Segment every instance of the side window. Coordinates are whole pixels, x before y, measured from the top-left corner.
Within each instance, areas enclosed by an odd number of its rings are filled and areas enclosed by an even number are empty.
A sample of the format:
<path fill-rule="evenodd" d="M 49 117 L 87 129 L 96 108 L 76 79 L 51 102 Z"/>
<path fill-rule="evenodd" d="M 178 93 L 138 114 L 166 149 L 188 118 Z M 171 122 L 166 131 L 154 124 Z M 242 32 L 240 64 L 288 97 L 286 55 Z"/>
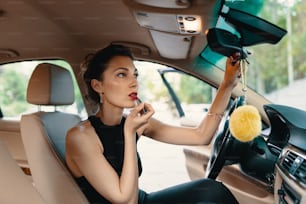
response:
<path fill-rule="evenodd" d="M 163 121 L 174 125 L 193 126 L 198 124 L 207 112 L 214 96 L 216 89 L 210 85 L 193 76 L 189 75 L 185 73 L 163 65 L 153 63 L 137 61 L 135 64 L 138 69 L 140 74 L 139 79 L 139 90 L 140 98 L 152 104 L 156 112 L 154 117 Z"/>
<path fill-rule="evenodd" d="M 37 106 L 29 104 L 26 100 L 26 91 L 28 82 L 31 75 L 33 71 L 37 64 L 44 62 L 52 63 L 66 68 L 72 73 L 71 67 L 66 61 L 60 60 L 48 60 L 40 61 L 28 61 L 18 62 L 0 65 L 0 104 L 1 110 L 3 117 L 7 118 L 16 119 L 20 119 L 22 114 L 37 111 Z M 63 111 L 79 114 L 82 117 L 86 117 L 86 113 L 81 95 L 75 79 L 73 74 L 72 74 L 74 82 L 75 92 L 75 102 L 68 110 L 67 106 L 60 106 L 56 108 Z M 42 110 L 48 109 L 51 107 L 41 107 Z"/>
<path fill-rule="evenodd" d="M 208 84 L 192 76 L 182 72 L 172 69 L 166 69 L 159 71 L 164 81 L 164 84 L 168 87 L 168 91 L 176 108 L 178 116 L 180 117 L 180 125 L 185 126 L 197 126 L 207 112 L 212 102 L 213 94 L 215 93 L 216 89 L 212 87 Z"/>
<path fill-rule="evenodd" d="M 215 90 L 208 84 L 194 77 L 187 74 L 159 64 L 140 61 L 136 61 L 135 65 L 139 71 L 139 76 L 138 80 L 139 84 L 138 94 L 142 100 L 152 105 L 155 111 L 153 117 L 167 124 L 178 126 L 196 126 L 206 114 L 214 96 Z M 146 137 L 141 137 L 138 143 L 137 147 L 142 159 L 143 171 L 139 182 L 140 188 L 148 192 L 152 192 L 191 180 L 185 166 L 185 156 L 183 150 L 184 146 L 168 144 L 156 141 Z"/>

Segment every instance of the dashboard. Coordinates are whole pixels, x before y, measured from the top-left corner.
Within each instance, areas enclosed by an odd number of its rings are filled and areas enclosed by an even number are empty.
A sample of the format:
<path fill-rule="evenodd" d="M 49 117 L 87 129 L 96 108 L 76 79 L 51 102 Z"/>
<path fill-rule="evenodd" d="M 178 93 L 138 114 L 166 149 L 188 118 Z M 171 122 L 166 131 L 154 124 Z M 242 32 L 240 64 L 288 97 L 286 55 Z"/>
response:
<path fill-rule="evenodd" d="M 271 130 L 269 136 L 268 143 L 272 153 L 279 154 L 276 164 L 275 180 L 274 187 L 275 203 L 286 204 L 295 204 L 306 203 L 306 121 L 306 112 L 295 108 L 281 105 L 271 104 L 263 106 L 271 123 Z"/>

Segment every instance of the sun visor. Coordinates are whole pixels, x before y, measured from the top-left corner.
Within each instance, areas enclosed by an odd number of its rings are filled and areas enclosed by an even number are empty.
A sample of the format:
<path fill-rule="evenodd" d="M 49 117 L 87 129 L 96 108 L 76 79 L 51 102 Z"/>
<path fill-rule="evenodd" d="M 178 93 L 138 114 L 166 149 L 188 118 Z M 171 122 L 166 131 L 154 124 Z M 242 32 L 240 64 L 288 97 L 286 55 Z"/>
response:
<path fill-rule="evenodd" d="M 151 35 L 154 42 L 158 50 L 160 55 L 163 57 L 171 59 L 186 59 L 188 55 L 192 40 L 192 36 L 175 35 L 175 34 L 168 33 L 151 30 L 150 31 Z M 175 49 L 173 49 L 173 45 L 175 45 Z"/>

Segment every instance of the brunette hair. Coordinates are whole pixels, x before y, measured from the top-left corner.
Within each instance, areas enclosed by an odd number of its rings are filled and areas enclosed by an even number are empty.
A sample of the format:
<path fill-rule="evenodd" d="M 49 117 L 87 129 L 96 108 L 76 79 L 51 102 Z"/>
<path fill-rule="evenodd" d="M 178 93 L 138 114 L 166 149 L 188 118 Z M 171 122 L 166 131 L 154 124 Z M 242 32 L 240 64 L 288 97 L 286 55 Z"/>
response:
<path fill-rule="evenodd" d="M 106 47 L 97 51 L 86 56 L 84 61 L 82 64 L 82 68 L 86 70 L 85 71 L 83 75 L 83 79 L 87 87 L 87 92 L 86 96 L 87 100 L 89 98 L 93 100 L 94 102 L 98 104 L 100 100 L 100 96 L 99 95 L 91 86 L 91 81 L 92 79 L 103 80 L 103 74 L 104 72 L 107 68 L 109 62 L 113 57 L 118 56 L 126 56 L 134 60 L 131 50 L 127 47 L 120 45 L 115 44 L 111 44 Z"/>

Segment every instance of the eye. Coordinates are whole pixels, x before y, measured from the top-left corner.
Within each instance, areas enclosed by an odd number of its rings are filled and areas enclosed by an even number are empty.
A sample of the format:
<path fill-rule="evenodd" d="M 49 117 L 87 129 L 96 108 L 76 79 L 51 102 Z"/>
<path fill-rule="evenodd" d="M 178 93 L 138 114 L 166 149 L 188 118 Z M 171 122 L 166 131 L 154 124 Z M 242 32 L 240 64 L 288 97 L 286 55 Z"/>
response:
<path fill-rule="evenodd" d="M 134 73 L 134 77 L 137 78 L 138 78 L 139 74 L 137 68 Z"/>
<path fill-rule="evenodd" d="M 118 73 L 117 75 L 119 78 L 123 78 L 127 75 L 125 73 L 121 72 L 122 73 Z"/>
<path fill-rule="evenodd" d="M 135 72 L 134 75 L 135 78 L 138 78 L 139 74 L 138 72 Z"/>

